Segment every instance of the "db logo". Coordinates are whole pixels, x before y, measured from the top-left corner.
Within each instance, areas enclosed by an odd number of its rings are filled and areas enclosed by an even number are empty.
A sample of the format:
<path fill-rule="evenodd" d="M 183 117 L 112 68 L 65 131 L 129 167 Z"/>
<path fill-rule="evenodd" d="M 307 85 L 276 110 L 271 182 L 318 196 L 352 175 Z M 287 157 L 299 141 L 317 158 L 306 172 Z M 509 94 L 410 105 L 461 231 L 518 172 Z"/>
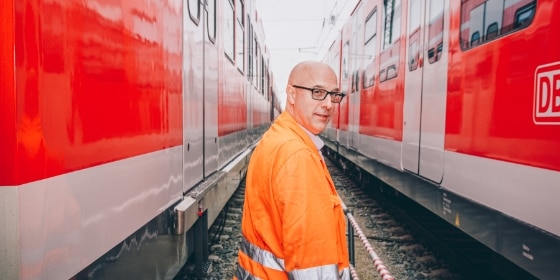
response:
<path fill-rule="evenodd" d="M 533 119 L 535 124 L 560 124 L 560 62 L 556 62 L 556 63 L 540 66 L 536 69 L 535 76 L 535 86 L 533 114 Z"/>

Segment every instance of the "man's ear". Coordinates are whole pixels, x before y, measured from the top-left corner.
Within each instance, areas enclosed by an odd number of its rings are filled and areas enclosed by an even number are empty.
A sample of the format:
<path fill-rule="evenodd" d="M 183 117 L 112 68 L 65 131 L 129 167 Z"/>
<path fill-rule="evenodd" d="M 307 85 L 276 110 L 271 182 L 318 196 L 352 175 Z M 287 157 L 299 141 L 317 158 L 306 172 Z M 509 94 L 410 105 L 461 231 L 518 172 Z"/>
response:
<path fill-rule="evenodd" d="M 289 104 L 294 104 L 295 102 L 295 91 L 292 86 L 287 86 L 286 90 L 288 101 L 291 103 Z"/>

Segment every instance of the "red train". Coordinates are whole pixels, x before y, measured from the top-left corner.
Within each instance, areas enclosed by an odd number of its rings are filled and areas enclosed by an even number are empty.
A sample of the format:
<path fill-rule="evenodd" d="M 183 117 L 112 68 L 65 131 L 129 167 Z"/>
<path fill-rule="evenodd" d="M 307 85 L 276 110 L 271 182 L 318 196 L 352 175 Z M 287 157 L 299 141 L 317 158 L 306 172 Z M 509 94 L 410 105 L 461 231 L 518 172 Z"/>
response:
<path fill-rule="evenodd" d="M 166 279 L 175 275 L 194 251 L 203 256 L 208 228 L 235 189 L 244 172 L 252 146 L 280 110 L 274 90 L 262 25 L 257 16 L 254 0 L 205 1 L 153 0 L 21 0 L 0 3 L 0 88 L 0 202 L 0 275 L 7 279 Z"/>
<path fill-rule="evenodd" d="M 354 162 L 362 170 L 377 176 L 401 193 L 413 199 L 455 225 L 538 278 L 551 279 L 560 274 L 560 268 L 556 262 L 560 257 L 560 221 L 556 215 L 560 212 L 560 56 L 558 49 L 560 26 L 560 2 L 551 0 L 470 0 L 456 1 L 434 0 L 360 0 L 324 58 L 339 72 L 341 87 L 347 94 L 331 124 L 324 133 L 329 148 L 344 161 Z"/>

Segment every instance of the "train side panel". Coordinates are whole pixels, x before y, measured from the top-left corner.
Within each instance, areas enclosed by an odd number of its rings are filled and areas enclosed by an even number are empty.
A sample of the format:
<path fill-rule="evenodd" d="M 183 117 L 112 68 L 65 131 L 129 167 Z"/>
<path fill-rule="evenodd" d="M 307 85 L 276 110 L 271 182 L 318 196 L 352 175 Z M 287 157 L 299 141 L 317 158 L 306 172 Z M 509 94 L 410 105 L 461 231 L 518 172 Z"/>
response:
<path fill-rule="evenodd" d="M 453 110 L 448 110 L 447 123 L 446 149 L 461 153 L 490 158 L 553 170 L 560 171 L 560 152 L 555 148 L 560 143 L 558 138 L 560 127 L 553 117 L 559 111 L 556 89 L 553 83 L 560 55 L 549 47 L 559 41 L 556 37 L 549 35 L 560 28 L 560 22 L 552 21 L 550 10 L 555 11 L 558 5 L 545 1 L 520 1 L 500 9 L 498 15 L 478 15 L 483 7 L 472 8 L 466 4 L 457 9 L 455 19 L 461 18 L 461 30 L 453 30 L 453 60 L 460 69 L 464 69 L 465 73 L 450 72 L 450 86 L 448 104 Z M 501 24 L 496 27 L 498 34 L 479 31 L 485 28 L 476 26 L 484 19 Z M 526 23 L 517 18 L 526 15 L 535 24 Z M 487 24 L 488 29 L 495 25 Z M 478 36 L 484 36 L 479 39 L 472 39 Z M 472 83 L 473 79 L 481 82 Z"/>
<path fill-rule="evenodd" d="M 16 167 L 15 163 L 17 142 L 15 121 L 16 117 L 15 67 L 14 67 L 15 37 L 15 6 L 13 1 L 3 1 L 0 5 L 0 61 L 2 62 L 0 66 L 0 117 L 2 120 L 0 123 L 0 138 L 2 138 L 2 144 L 0 147 L 0 187 L 0 203 L 4 209 L 0 211 L 0 222 L 3 226 L 0 230 L 0 259 L 3 260 L 0 269 L 0 274 L 9 279 L 14 279 L 18 277 L 19 273 L 20 265 L 19 261 L 20 257 L 18 239 L 19 241 L 19 224 L 17 218 L 19 214 L 18 207 L 18 197 L 16 185 Z"/>
<path fill-rule="evenodd" d="M 220 66 L 219 89 L 218 134 L 219 149 L 218 162 L 219 168 L 226 164 L 238 154 L 248 147 L 249 143 L 246 130 L 247 118 L 247 108 L 244 83 L 243 68 L 239 69 L 238 65 L 244 65 L 236 60 L 244 60 L 244 55 L 243 44 L 237 45 L 238 39 L 234 36 L 243 36 L 237 32 L 242 32 L 239 19 L 244 19 L 243 13 L 242 2 L 238 1 L 236 7 L 233 2 L 227 1 L 223 1 L 218 4 L 223 16 L 218 17 L 224 19 L 218 23 L 222 36 L 220 36 L 223 43 L 219 44 L 220 48 L 218 52 L 221 58 Z M 236 25 L 238 29 L 236 32 Z"/>
<path fill-rule="evenodd" d="M 374 1 L 374 7 L 369 7 L 364 14 L 371 14 L 373 8 L 377 11 L 378 29 L 377 33 L 380 40 L 376 55 L 378 56 L 377 62 L 378 67 L 376 72 L 367 74 L 377 76 L 373 95 L 364 95 L 364 99 L 361 103 L 362 109 L 362 113 L 360 127 L 361 134 L 384 138 L 398 141 L 402 141 L 402 113 L 405 71 L 402 66 L 405 60 L 405 43 L 404 37 L 407 22 L 406 13 L 408 1 L 388 1 L 392 4 L 385 7 L 382 1 Z M 369 52 L 364 55 L 370 55 Z"/>
<path fill-rule="evenodd" d="M 6 1 L 1 4 L 1 33 L 0 56 L 2 63 L 0 71 L 0 85 L 1 89 L 0 104 L 2 107 L 1 116 L 3 121 L 0 124 L 0 135 L 4 142 L 0 147 L 0 152 L 3 156 L 0 157 L 0 169 L 2 173 L 0 173 L 0 185 L 14 185 L 17 181 L 15 174 L 16 167 L 14 163 L 16 155 L 15 153 L 17 145 L 16 132 L 14 124 L 16 117 L 16 103 L 15 80 L 16 80 L 14 63 L 15 41 L 15 12 L 14 3 L 10 1 Z"/>
<path fill-rule="evenodd" d="M 15 183 L 19 184 L 55 176 L 125 158 L 181 145 L 182 132 L 181 107 L 181 42 L 174 37 L 181 29 L 180 8 L 159 3 L 153 4 L 140 2 L 137 8 L 130 7 L 125 3 L 113 6 L 114 10 L 123 12 L 112 14 L 93 4 L 86 6 L 74 1 L 65 3 L 34 1 L 27 1 L 15 4 L 15 30 L 20 36 L 16 36 L 15 48 L 16 94 L 16 127 L 18 135 L 18 158 Z M 42 16 L 43 10 L 50 13 L 58 19 Z M 169 17 L 168 21 L 153 22 L 164 15 Z M 142 9 L 151 10 L 151 13 L 141 13 Z"/>
<path fill-rule="evenodd" d="M 362 57 L 364 41 L 364 30 L 363 13 L 364 7 L 360 2 L 354 10 L 352 14 L 352 20 L 349 21 L 343 32 L 343 64 L 345 68 L 343 71 L 343 77 L 346 78 L 346 85 L 342 85 L 342 91 L 347 94 L 345 98 L 346 102 L 342 108 L 347 108 L 347 132 L 346 139 L 343 143 L 353 148 L 359 147 L 359 132 L 360 112 L 361 108 L 360 103 L 360 89 L 359 85 L 363 64 L 363 57 Z"/>
<path fill-rule="evenodd" d="M 356 38 L 358 45 L 355 56 L 360 57 L 363 62 L 355 67 L 357 74 L 353 85 L 360 93 L 358 150 L 365 155 L 396 168 L 401 168 L 401 150 L 403 122 L 403 107 L 405 72 L 404 64 L 405 60 L 405 38 L 407 19 L 406 14 L 408 1 L 391 1 L 390 5 L 385 6 L 382 1 L 363 1 L 360 16 L 362 23 L 354 25 L 363 25 L 363 32 L 359 32 Z"/>
<path fill-rule="evenodd" d="M 446 154 L 445 177 L 441 185 L 456 193 L 543 230 L 556 237 L 560 236 L 560 225 L 551 213 L 560 211 L 556 198 L 560 193 L 557 183 L 560 178 L 560 165 L 558 152 L 560 128 L 553 119 L 559 103 L 554 96 L 557 89 L 546 86 L 546 82 L 554 80 L 556 65 L 560 59 L 558 52 L 551 51 L 549 46 L 558 42 L 558 38 L 552 35 L 560 29 L 560 22 L 551 19 L 552 12 L 559 12 L 560 5 L 551 1 L 520 1 L 501 6 L 492 14 L 483 14 L 481 6 L 468 2 L 461 6 L 452 6 L 455 22 L 451 31 L 450 48 L 454 68 L 463 70 L 449 72 L 449 84 L 446 135 Z M 513 254 L 517 261 L 528 267 L 549 273 L 552 269 L 532 260 L 544 258 L 550 248 L 556 248 L 539 240 L 527 238 L 518 240 L 516 246 L 525 255 Z M 537 121 L 540 111 L 545 121 Z M 487 20 L 486 26 L 481 25 L 482 20 Z M 526 253 L 528 247 L 532 252 Z"/>
<path fill-rule="evenodd" d="M 205 70 L 203 56 L 203 47 L 205 43 L 206 31 L 206 24 L 204 23 L 207 16 L 202 7 L 197 1 L 186 1 L 183 10 L 183 32 L 182 36 L 183 54 L 183 114 L 182 114 L 184 126 L 183 133 L 183 192 L 186 192 L 192 188 L 204 178 L 204 162 L 203 155 L 204 145 L 203 141 L 204 131 L 204 76 Z"/>
<path fill-rule="evenodd" d="M 332 44 L 328 50 L 323 61 L 331 66 L 336 73 L 337 77 L 338 77 L 339 87 L 342 88 L 341 84 L 341 75 L 340 48 L 341 40 L 338 36 Z M 334 107 L 335 108 L 331 122 L 330 121 L 322 135 L 327 138 L 334 142 L 338 142 L 338 132 L 340 117 L 341 112 L 340 111 L 341 106 L 339 105 Z"/>
<path fill-rule="evenodd" d="M 4 109 L 15 108 L 15 118 L 11 124 L 16 130 L 14 134 L 17 145 L 10 163 L 14 168 L 11 173 L 2 173 L 1 181 L 3 196 L 14 208 L 8 210 L 18 218 L 4 227 L 12 229 L 18 238 L 9 244 L 19 244 L 18 252 L 8 257 L 19 265 L 14 278 L 29 279 L 52 278 L 62 279 L 71 277 L 128 236 L 182 196 L 181 165 L 182 118 L 181 43 L 177 38 L 181 33 L 181 5 L 143 1 L 133 3 L 114 3 L 102 6 L 87 2 L 19 1 L 14 4 L 14 32 L 22 35 L 15 37 L 13 54 L 16 85 L 11 93 L 16 95 L 15 103 L 2 105 Z"/>
<path fill-rule="evenodd" d="M 327 130 L 324 135 L 328 147 L 346 167 L 353 162 L 360 170 L 373 174 L 401 193 L 408 196 L 539 278 L 551 278 L 559 272 L 552 260 L 560 257 L 560 225 L 552 214 L 560 211 L 556 198 L 560 193 L 557 183 L 560 179 L 559 130 L 558 113 L 560 109 L 557 86 L 560 56 L 551 46 L 558 45 L 557 31 L 560 25 L 553 17 L 560 7 L 555 1 L 440 1 L 411 1 L 358 1 L 363 14 L 354 13 L 340 32 L 340 36 L 331 47 L 326 60 L 331 61 L 338 54 L 343 57 L 340 68 L 342 87 L 352 92 L 353 83 L 344 79 L 344 57 L 362 56 L 363 66 L 356 67 L 362 72 L 357 86 L 360 90 L 359 135 L 358 148 L 347 137 L 336 138 L 336 134 L 350 129 L 342 126 L 335 132 Z M 364 23 L 363 50 L 351 51 L 344 48 L 360 41 L 348 35 L 350 27 L 358 16 Z M 350 116 L 358 110 L 348 105 L 351 101 L 339 107 L 342 113 Z M 331 128 L 338 127 L 337 118 Z"/>
<path fill-rule="evenodd" d="M 220 50 L 223 38 L 219 35 L 222 30 L 219 19 L 223 11 L 222 3 L 217 3 L 217 0 L 210 0 L 203 4 L 203 12 L 208 19 L 203 21 L 206 26 L 204 40 L 204 50 L 203 54 L 204 60 L 204 86 L 203 90 L 204 94 L 204 130 L 203 134 L 204 148 L 204 177 L 209 176 L 217 170 L 219 162 L 218 155 L 218 124 L 219 81 L 221 63 L 224 58 Z"/>
<path fill-rule="evenodd" d="M 352 81 L 351 64 L 350 43 L 352 28 L 351 22 L 346 22 L 341 31 L 341 49 L 339 50 L 341 62 L 340 67 L 340 87 L 341 91 L 346 93 L 348 96 L 343 99 L 337 106 L 338 112 L 337 121 L 338 129 L 337 133 L 339 143 L 346 146 L 349 142 L 349 117 L 350 101 L 349 97 L 352 90 Z"/>
<path fill-rule="evenodd" d="M 263 39 L 261 39 L 264 35 L 264 29 L 256 11 L 256 7 L 249 7 L 247 19 L 248 24 L 247 39 L 247 46 L 246 50 L 247 54 L 247 82 L 246 87 L 248 101 L 251 107 L 248 111 L 248 129 L 250 141 L 255 141 L 264 131 L 270 123 L 270 99 L 268 93 L 268 82 L 267 75 L 269 62 L 268 55 L 268 51 Z"/>
<path fill-rule="evenodd" d="M 402 168 L 438 183 L 443 179 L 445 124 L 446 103 L 447 97 L 448 38 L 449 15 L 446 1 L 425 1 L 411 0 L 409 4 L 407 33 L 406 38 L 407 59 L 404 66 L 406 70 L 403 118 Z M 433 81 L 435 76 L 439 82 Z"/>
<path fill-rule="evenodd" d="M 0 44 L 2 91 L 0 107 L 2 144 L 0 148 L 0 200 L 4 206 L 1 211 L 0 274 L 12 279 L 138 279 L 143 278 L 170 279 L 180 270 L 190 256 L 196 253 L 199 266 L 208 257 L 203 250 L 208 241 L 207 231 L 243 176 L 254 142 L 261 135 L 254 129 L 253 139 L 248 139 L 248 100 L 244 91 L 247 82 L 245 55 L 230 61 L 225 56 L 225 14 L 243 3 L 254 15 L 254 1 L 232 1 L 228 8 L 223 2 L 190 0 L 138 1 L 27 1 L 5 1 L 1 4 L 2 40 Z M 261 113 L 271 117 L 273 107 L 270 99 L 261 99 Z M 239 28 L 240 36 L 234 38 L 241 48 L 246 48 L 243 28 Z M 262 28 L 253 38 L 264 46 Z M 261 131 L 271 122 L 261 118 L 259 124 Z M 246 18 L 246 12 L 240 8 L 240 18 Z M 268 65 L 268 58 L 263 55 L 262 64 Z"/>

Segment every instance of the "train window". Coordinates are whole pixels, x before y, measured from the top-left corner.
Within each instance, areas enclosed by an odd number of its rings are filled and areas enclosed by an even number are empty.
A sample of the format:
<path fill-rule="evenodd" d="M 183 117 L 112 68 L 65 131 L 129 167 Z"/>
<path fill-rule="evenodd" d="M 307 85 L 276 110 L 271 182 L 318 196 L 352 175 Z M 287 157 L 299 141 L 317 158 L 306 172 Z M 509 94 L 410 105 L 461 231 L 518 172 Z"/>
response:
<path fill-rule="evenodd" d="M 251 22 L 249 17 L 248 15 L 247 20 L 247 21 L 249 25 L 248 27 L 249 29 L 247 34 L 249 36 L 247 41 L 248 43 L 248 70 L 247 79 L 250 81 L 253 74 L 253 66 L 252 62 L 253 58 L 253 54 L 251 50 L 253 49 L 253 25 L 249 22 Z"/>
<path fill-rule="evenodd" d="M 332 68 L 336 69 L 337 75 L 338 76 L 340 76 L 340 52 L 339 54 L 338 50 L 334 56 L 333 65 L 335 66 Z"/>
<path fill-rule="evenodd" d="M 408 36 L 409 48 L 408 65 L 409 71 L 414 71 L 418 68 L 419 64 L 420 54 L 420 48 L 419 46 L 421 38 L 421 26 L 422 0 L 413 0 L 410 2 L 410 8 L 409 15 L 410 19 L 409 21 Z"/>
<path fill-rule="evenodd" d="M 383 45 L 383 51 L 380 55 L 380 72 L 379 76 L 380 82 L 396 77 L 398 74 L 398 65 L 395 63 L 400 60 L 400 50 L 401 22 L 402 5 L 400 0 L 384 0 L 384 14 L 383 39 L 382 38 Z"/>
<path fill-rule="evenodd" d="M 264 72 L 264 88 L 266 100 L 269 101 L 271 100 L 270 80 L 269 68 L 266 65 L 266 69 Z"/>
<path fill-rule="evenodd" d="M 264 57 L 261 56 L 261 92 L 266 98 L 266 85 L 265 80 L 266 74 L 265 76 L 266 70 L 266 66 L 264 63 Z"/>
<path fill-rule="evenodd" d="M 375 9 L 366 17 L 364 37 L 365 36 L 364 56 L 365 54 L 364 64 L 365 62 L 362 81 L 364 89 L 374 85 L 375 75 L 375 65 L 374 65 L 377 49 L 376 45 L 377 41 L 377 10 Z"/>
<path fill-rule="evenodd" d="M 491 24 L 490 24 L 487 29 L 486 34 L 486 40 L 490 40 L 497 37 L 498 35 L 498 24 L 499 23 L 495 22 Z"/>
<path fill-rule="evenodd" d="M 522 29 L 528 26 L 532 21 L 535 14 L 537 0 L 490 0 L 486 1 L 470 0 L 463 0 L 461 6 L 461 26 L 463 27 L 460 34 L 461 45 L 463 49 L 468 49 L 474 47 L 502 36 Z"/>
<path fill-rule="evenodd" d="M 245 32 L 244 9 L 244 4 L 242 0 L 236 0 L 236 7 L 237 21 L 235 33 L 236 39 L 235 53 L 236 59 L 235 57 L 237 67 L 242 73 L 246 70 L 244 68 L 245 64 L 245 44 L 244 46 L 245 38 Z"/>
<path fill-rule="evenodd" d="M 434 59 L 435 55 L 435 50 L 436 49 L 432 48 L 428 50 L 428 57 L 430 61 Z"/>
<path fill-rule="evenodd" d="M 364 31 L 365 40 L 363 40 L 367 43 L 375 38 L 377 33 L 377 10 L 375 9 L 367 16 L 365 24 L 365 33 Z"/>
<path fill-rule="evenodd" d="M 386 49 L 398 39 L 400 35 L 400 28 L 401 14 L 400 10 L 401 2 L 400 0 L 384 0 L 384 18 L 383 49 Z"/>
<path fill-rule="evenodd" d="M 258 66 L 259 52 L 259 46 L 258 44 L 256 35 L 254 33 L 253 38 L 254 38 L 253 51 L 253 71 L 252 82 L 258 90 L 258 85 L 257 80 L 259 72 Z"/>
<path fill-rule="evenodd" d="M 271 83 L 272 85 L 272 76 L 270 73 L 270 68 L 267 67 L 266 70 L 266 88 L 267 96 L 268 96 L 267 100 L 270 101 L 272 100 L 272 88 Z"/>
<path fill-rule="evenodd" d="M 245 12 L 244 7 L 244 1 L 242 0 L 236 0 L 236 6 L 235 4 L 236 10 L 236 16 L 238 21 L 240 22 L 241 26 L 245 26 L 244 17 Z"/>
<path fill-rule="evenodd" d="M 429 21 L 428 32 L 428 62 L 432 64 L 440 60 L 442 51 L 443 43 L 444 21 L 444 0 L 430 0 L 429 3 L 429 13 L 428 17 Z"/>
<path fill-rule="evenodd" d="M 360 4 L 356 11 L 352 21 L 352 30 L 353 30 L 351 38 L 352 43 L 351 50 L 351 68 L 352 76 L 351 91 L 348 93 L 353 93 L 359 91 L 361 86 L 360 79 L 360 72 L 361 62 L 363 59 L 363 49 L 359 49 L 364 43 L 363 38 L 364 31 L 364 27 L 362 23 L 362 12 L 363 8 Z"/>
<path fill-rule="evenodd" d="M 514 26 L 514 28 L 522 28 L 530 24 L 535 12 L 536 4 L 537 3 L 533 2 L 523 7 L 516 11 Z"/>
<path fill-rule="evenodd" d="M 397 75 L 398 74 L 396 65 L 394 64 L 387 67 L 386 76 L 387 81 L 389 79 L 395 78 Z"/>
<path fill-rule="evenodd" d="M 410 42 L 409 49 L 409 62 L 408 60 L 409 66 L 409 71 L 413 71 L 417 69 L 419 65 L 419 48 L 418 43 L 413 41 L 414 42 Z"/>
<path fill-rule="evenodd" d="M 473 33 L 471 37 L 471 46 L 475 46 L 479 44 L 480 40 L 480 33 L 477 31 Z"/>
<path fill-rule="evenodd" d="M 387 73 L 386 69 L 382 69 L 381 71 L 380 69 L 379 78 L 380 82 L 382 82 L 386 80 L 387 80 Z"/>
<path fill-rule="evenodd" d="M 199 24 L 200 20 L 200 9 L 199 0 L 188 0 L 188 9 L 189 15 L 192 21 L 197 25 Z"/>
<path fill-rule="evenodd" d="M 349 56 L 349 41 L 347 41 L 344 46 L 342 64 L 343 78 L 344 80 L 348 79 L 349 73 L 349 64 L 348 60 Z"/>
<path fill-rule="evenodd" d="M 355 92 L 359 90 L 359 71 L 356 69 L 354 69 L 352 75 L 352 89 L 351 87 L 352 92 Z"/>
<path fill-rule="evenodd" d="M 233 3 L 229 0 L 227 1 L 223 1 L 224 5 L 224 21 L 223 21 L 225 33 L 223 38 L 224 40 L 224 53 L 230 60 L 233 64 L 234 58 L 235 60 L 234 53 L 234 39 L 235 41 L 234 33 L 235 19 L 234 14 Z"/>
<path fill-rule="evenodd" d="M 207 31 L 209 40 L 213 43 L 217 42 L 216 41 L 216 0 L 208 0 L 207 3 L 207 15 L 208 13 L 207 22 Z"/>

